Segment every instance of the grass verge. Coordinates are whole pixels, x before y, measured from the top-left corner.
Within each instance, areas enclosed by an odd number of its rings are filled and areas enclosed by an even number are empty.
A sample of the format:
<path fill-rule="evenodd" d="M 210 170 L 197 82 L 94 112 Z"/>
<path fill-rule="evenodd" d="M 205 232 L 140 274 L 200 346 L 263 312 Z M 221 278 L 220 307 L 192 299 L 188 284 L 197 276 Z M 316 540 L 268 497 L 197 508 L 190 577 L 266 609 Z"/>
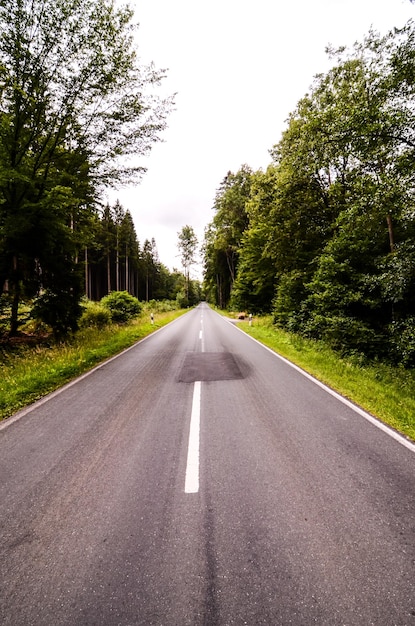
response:
<path fill-rule="evenodd" d="M 320 342 L 305 339 L 275 328 L 270 317 L 255 319 L 252 326 L 245 322 L 237 322 L 241 329 L 300 367 L 327 385 L 407 437 L 415 441 L 415 371 L 379 363 L 369 364 L 363 363 L 357 357 L 343 358 Z"/>
<path fill-rule="evenodd" d="M 142 317 L 127 325 L 112 325 L 102 329 L 89 328 L 78 332 L 73 338 L 65 343 L 51 346 L 21 347 L 16 350 L 0 352 L 0 420 L 8 417 L 23 407 L 53 391 L 108 358 L 120 352 L 183 314 L 184 310 L 156 314 L 154 325 L 149 320 L 148 316 Z"/>

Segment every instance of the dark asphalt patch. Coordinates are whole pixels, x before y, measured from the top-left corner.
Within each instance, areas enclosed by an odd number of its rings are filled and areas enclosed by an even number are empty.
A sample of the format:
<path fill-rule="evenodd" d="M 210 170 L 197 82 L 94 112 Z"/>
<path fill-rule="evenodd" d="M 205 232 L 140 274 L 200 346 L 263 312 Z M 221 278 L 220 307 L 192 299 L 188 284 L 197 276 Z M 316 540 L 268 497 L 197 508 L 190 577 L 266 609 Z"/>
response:
<path fill-rule="evenodd" d="M 241 379 L 244 377 L 238 364 L 233 354 L 224 352 L 204 352 L 206 353 L 199 352 L 195 353 L 190 353 L 186 354 L 184 361 L 177 380 L 181 382 L 189 383 L 197 381 L 215 381 Z"/>

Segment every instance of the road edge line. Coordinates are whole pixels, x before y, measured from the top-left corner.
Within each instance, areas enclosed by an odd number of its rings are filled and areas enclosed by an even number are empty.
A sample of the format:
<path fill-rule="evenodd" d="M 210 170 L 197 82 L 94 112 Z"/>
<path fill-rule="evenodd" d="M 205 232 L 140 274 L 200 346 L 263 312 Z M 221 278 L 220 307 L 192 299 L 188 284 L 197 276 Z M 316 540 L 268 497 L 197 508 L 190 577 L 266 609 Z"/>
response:
<path fill-rule="evenodd" d="M 415 444 L 400 433 L 394 430 L 394 429 L 349 400 L 310 374 L 300 367 L 293 363 L 270 348 L 235 325 L 232 320 L 228 320 L 215 311 L 216 314 L 223 320 L 245 336 L 255 342 L 263 348 L 288 365 L 318 386 L 341 402 L 356 413 L 387 434 L 399 443 L 414 453 L 415 453 Z"/>

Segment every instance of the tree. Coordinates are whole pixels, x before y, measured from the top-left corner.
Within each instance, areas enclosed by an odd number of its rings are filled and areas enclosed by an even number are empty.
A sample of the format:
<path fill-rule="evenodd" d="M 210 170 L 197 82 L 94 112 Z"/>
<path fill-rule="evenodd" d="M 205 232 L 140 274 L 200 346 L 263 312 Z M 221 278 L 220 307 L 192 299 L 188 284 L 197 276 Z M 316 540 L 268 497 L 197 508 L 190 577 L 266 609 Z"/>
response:
<path fill-rule="evenodd" d="M 233 285 L 237 275 L 240 249 L 243 234 L 248 225 L 248 217 L 246 206 L 250 198 L 250 191 L 252 171 L 249 166 L 243 165 L 235 175 L 230 170 L 217 191 L 214 203 L 215 215 L 205 234 L 204 252 L 205 256 L 205 281 L 209 292 L 216 289 L 216 302 L 223 307 L 227 305 L 232 291 Z"/>
<path fill-rule="evenodd" d="M 383 36 L 371 32 L 351 49 L 329 50 L 334 65 L 328 73 L 317 76 L 309 92 L 299 102 L 279 143 L 272 149 L 273 165 L 265 172 L 250 173 L 246 167 L 236 175 L 229 173 L 218 190 L 215 201 L 216 214 L 206 230 L 204 248 L 205 287 L 208 296 L 225 306 L 230 298 L 232 305 L 257 311 L 268 310 L 274 285 L 273 311 L 275 322 L 289 330 L 322 338 L 336 348 L 346 351 L 362 350 L 366 355 L 393 358 L 408 365 L 415 363 L 415 209 L 415 111 L 413 105 L 415 93 L 415 24 L 411 20 L 403 29 L 395 29 Z"/>
<path fill-rule="evenodd" d="M 239 254 L 238 272 L 233 287 L 230 305 L 232 308 L 249 311 L 253 313 L 269 312 L 271 309 L 275 286 L 275 254 L 271 243 L 272 235 L 270 225 L 270 214 L 275 203 L 278 190 L 277 181 L 278 169 L 271 165 L 265 173 L 261 171 L 253 173 L 251 178 L 250 199 L 246 202 L 246 207 L 249 223 L 242 236 Z"/>
<path fill-rule="evenodd" d="M 195 263 L 195 257 L 198 241 L 195 233 L 193 227 L 186 224 L 178 234 L 179 241 L 178 246 L 181 256 L 182 265 L 185 271 L 186 283 L 186 295 L 188 302 L 189 300 L 190 267 Z"/>
<path fill-rule="evenodd" d="M 336 185 L 336 202 L 331 192 L 332 182 L 343 175 L 343 162 L 340 158 L 339 166 L 324 153 L 324 144 L 317 136 L 319 107 L 314 104 L 312 98 L 308 96 L 300 101 L 295 111 L 290 117 L 288 126 L 280 142 L 272 151 L 275 167 L 275 186 L 274 195 L 266 221 L 269 237 L 264 249 L 273 261 L 275 274 L 274 318 L 277 323 L 297 332 L 303 325 L 302 304 L 306 295 L 306 285 L 312 277 L 315 266 L 315 260 L 321 253 L 326 242 L 332 234 L 332 225 L 343 196 Z"/>
<path fill-rule="evenodd" d="M 217 248 L 216 243 L 216 232 L 212 223 L 205 228 L 204 242 L 202 247 L 204 264 L 204 288 L 208 301 L 211 301 L 218 305 L 221 309 L 225 308 L 230 296 L 230 286 L 228 266 L 225 253 Z"/>
<path fill-rule="evenodd" d="M 145 279 L 145 301 L 148 302 L 149 300 L 154 298 L 154 293 L 156 284 L 157 276 L 159 272 L 159 261 L 156 243 L 154 237 L 150 240 L 146 239 L 143 246 L 142 257 L 142 263 Z"/>
<path fill-rule="evenodd" d="M 337 63 L 328 73 L 317 77 L 310 94 L 301 100 L 279 145 L 273 152 L 277 165 L 289 174 L 285 188 L 290 195 L 282 194 L 271 214 L 274 247 L 279 251 L 275 259 L 278 281 L 275 302 L 275 320 L 291 329 L 322 337 L 332 345 L 343 350 L 361 350 L 370 356 L 390 354 L 391 329 L 406 329 L 405 318 L 413 309 L 414 268 L 413 237 L 415 122 L 413 107 L 415 46 L 415 25 L 411 21 L 404 29 L 392 31 L 383 37 L 371 32 L 361 44 L 356 44 L 352 50 L 330 51 Z M 291 221 L 293 229 L 289 228 L 285 247 L 283 235 Z M 286 267 L 282 274 L 279 259 Z M 273 219 L 285 214 L 279 223 Z"/>
<path fill-rule="evenodd" d="M 111 257 L 113 252 L 116 247 L 116 226 L 115 224 L 113 210 L 107 202 L 103 210 L 100 223 L 101 223 L 101 244 L 106 266 L 106 295 L 112 291 L 112 286 L 113 284 L 111 276 Z M 99 301 L 102 298 L 98 297 Z"/>
<path fill-rule="evenodd" d="M 136 283 L 135 279 L 138 268 L 140 251 L 134 224 L 133 219 L 129 210 L 126 210 L 124 217 L 121 224 L 120 233 L 120 244 L 121 244 L 124 257 L 124 284 L 125 290 L 131 294 L 136 293 Z"/>
<path fill-rule="evenodd" d="M 160 82 L 164 73 L 139 65 L 133 43 L 133 13 L 129 7 L 117 8 L 113 0 L 0 0 L 0 284 L 5 285 L 13 302 L 11 333 L 17 331 L 17 309 L 21 297 L 39 294 L 46 289 L 56 296 L 65 282 L 69 298 L 80 292 L 76 268 L 77 246 L 99 189 L 106 185 L 127 182 L 142 174 L 144 169 L 139 163 L 128 161 L 128 157 L 145 154 L 164 127 L 170 100 L 160 101 L 146 91 Z M 73 277 L 69 283 L 61 271 Z"/>
<path fill-rule="evenodd" d="M 229 172 L 222 182 L 220 187 L 216 195 L 214 207 L 216 212 L 213 222 L 216 232 L 216 247 L 224 252 L 229 270 L 231 287 L 235 281 L 238 261 L 239 247 L 243 233 L 248 225 L 248 218 L 246 208 L 246 204 L 250 197 L 250 190 L 252 170 L 247 165 L 243 165 L 239 171 L 235 174 Z"/>

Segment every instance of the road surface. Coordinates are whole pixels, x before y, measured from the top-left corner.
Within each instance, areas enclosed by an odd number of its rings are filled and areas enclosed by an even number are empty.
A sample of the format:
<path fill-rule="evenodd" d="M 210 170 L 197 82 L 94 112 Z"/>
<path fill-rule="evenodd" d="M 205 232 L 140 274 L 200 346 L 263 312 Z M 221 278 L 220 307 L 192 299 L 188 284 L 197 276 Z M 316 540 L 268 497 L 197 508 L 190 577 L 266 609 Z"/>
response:
<path fill-rule="evenodd" d="M 2 626 L 117 625 L 240 625 L 415 626 L 415 448 L 400 443 L 202 304 L 179 319 L 0 428 L 0 622 Z"/>

